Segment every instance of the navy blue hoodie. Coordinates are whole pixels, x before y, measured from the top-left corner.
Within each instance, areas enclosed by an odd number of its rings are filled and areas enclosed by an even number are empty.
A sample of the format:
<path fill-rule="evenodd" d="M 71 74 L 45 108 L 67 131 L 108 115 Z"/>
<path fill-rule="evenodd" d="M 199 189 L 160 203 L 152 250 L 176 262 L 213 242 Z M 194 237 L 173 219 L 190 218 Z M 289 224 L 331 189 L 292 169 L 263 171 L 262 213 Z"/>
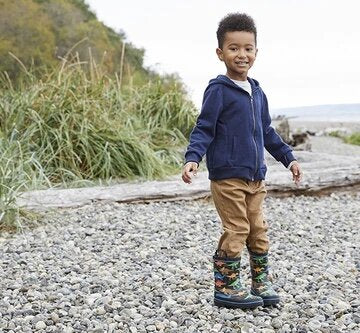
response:
<path fill-rule="evenodd" d="M 196 124 L 190 135 L 190 141 L 185 154 L 185 163 L 192 161 L 199 163 L 206 152 L 206 163 L 209 173 L 209 180 L 232 178 L 241 178 L 249 180 L 264 180 L 267 169 L 264 158 L 264 147 L 277 160 L 287 167 L 291 161 L 295 160 L 291 148 L 287 145 L 270 125 L 271 121 L 268 108 L 267 98 L 256 80 L 248 78 L 252 89 L 252 96 L 237 85 L 225 75 L 220 75 L 210 81 L 205 91 L 201 111 L 197 119 Z"/>

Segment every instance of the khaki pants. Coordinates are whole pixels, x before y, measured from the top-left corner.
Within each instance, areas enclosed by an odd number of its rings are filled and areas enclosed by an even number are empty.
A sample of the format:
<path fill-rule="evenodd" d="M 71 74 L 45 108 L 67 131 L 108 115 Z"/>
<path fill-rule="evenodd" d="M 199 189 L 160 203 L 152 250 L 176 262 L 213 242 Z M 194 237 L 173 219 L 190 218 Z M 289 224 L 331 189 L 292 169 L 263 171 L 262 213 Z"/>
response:
<path fill-rule="evenodd" d="M 268 251 L 269 247 L 269 241 L 267 235 L 268 225 L 264 219 L 262 206 L 266 193 L 265 185 L 264 181 L 249 181 L 237 178 L 231 178 L 220 180 L 211 180 L 210 186 L 213 200 L 218 213 L 221 219 L 223 227 L 223 233 L 219 240 L 218 249 L 226 252 L 226 256 L 231 257 L 239 257 L 245 245 L 253 252 L 258 253 L 264 253 Z"/>

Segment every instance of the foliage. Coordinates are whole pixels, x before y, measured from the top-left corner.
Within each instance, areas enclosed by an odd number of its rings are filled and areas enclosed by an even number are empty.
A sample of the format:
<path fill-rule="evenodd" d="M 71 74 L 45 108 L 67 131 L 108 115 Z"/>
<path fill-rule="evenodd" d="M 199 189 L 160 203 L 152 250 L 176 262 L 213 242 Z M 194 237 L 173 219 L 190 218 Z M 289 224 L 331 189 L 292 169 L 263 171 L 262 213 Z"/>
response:
<path fill-rule="evenodd" d="M 328 136 L 340 138 L 343 138 L 343 134 L 338 130 L 335 130 L 330 132 L 329 131 Z"/>
<path fill-rule="evenodd" d="M 14 58 L 10 56 L 10 52 L 21 58 L 23 63 L 27 68 L 34 67 L 49 66 L 55 63 L 54 55 L 55 43 L 55 39 L 51 31 L 52 25 L 48 16 L 44 14 L 39 5 L 31 1 L 25 0 L 8 1 L 0 0 L 0 71 L 7 71 L 11 77 L 15 77 L 17 72 L 19 71 L 19 67 Z"/>
<path fill-rule="evenodd" d="M 346 143 L 356 145 L 360 145 L 360 133 L 358 132 L 353 133 L 350 135 L 346 135 L 338 130 L 334 131 L 333 131 L 328 134 L 330 136 L 340 138 Z"/>
<path fill-rule="evenodd" d="M 30 152 L 24 152 L 21 143 L 17 137 L 18 135 L 15 129 L 8 138 L 0 137 L 0 230 L 11 230 L 14 228 L 20 228 L 19 217 L 20 211 L 16 204 L 15 199 L 19 193 L 29 187 L 34 186 L 34 182 L 41 182 L 45 184 L 48 182 L 38 163 Z"/>
<path fill-rule="evenodd" d="M 27 69 L 31 67 L 41 73 L 43 69 L 55 66 L 61 59 L 72 57 L 88 61 L 92 59 L 97 63 L 103 64 L 103 69 L 110 73 L 121 73 L 125 82 L 135 75 L 138 82 L 142 84 L 155 74 L 143 66 L 144 50 L 137 48 L 127 41 L 124 32 L 117 32 L 98 21 L 95 14 L 91 12 L 87 4 L 82 0 L 16 0 L 10 1 L 0 0 L 0 72 L 6 71 L 11 79 L 17 79 L 21 73 L 18 65 L 10 53 L 18 57 Z M 123 50 L 124 42 L 126 46 Z"/>
<path fill-rule="evenodd" d="M 175 75 L 162 76 L 144 67 L 144 50 L 135 47 L 127 41 L 124 31 L 117 32 L 101 23 L 83 0 L 0 0 L 0 225 L 0 229 L 10 228 L 16 224 L 19 212 L 15 200 L 20 192 L 30 189 L 55 186 L 77 186 L 86 182 L 107 182 L 121 178 L 132 179 L 137 178 L 148 179 L 161 178 L 178 171 L 183 159 L 183 147 L 195 121 L 196 113 L 194 106 L 186 97 L 186 92 L 179 78 Z"/>
<path fill-rule="evenodd" d="M 26 189 L 61 185 L 66 186 L 81 181 L 96 181 L 100 179 L 159 179 L 179 171 L 183 160 L 183 149 L 196 118 L 196 111 L 192 103 L 187 100 L 184 89 L 177 79 L 170 76 L 139 87 L 129 86 L 121 86 L 118 75 L 108 76 L 101 70 L 102 66 L 90 61 L 88 65 L 78 62 L 64 60 L 58 68 L 39 79 L 29 71 L 15 90 L 11 82 L 4 74 L 0 83 L 4 87 L 0 91 L 0 183 L 0 209 L 8 214 L 15 212 L 14 199 L 17 193 Z"/>
<path fill-rule="evenodd" d="M 358 132 L 352 134 L 351 135 L 346 137 L 346 138 L 343 140 L 347 143 L 355 145 L 360 145 L 360 133 Z"/>

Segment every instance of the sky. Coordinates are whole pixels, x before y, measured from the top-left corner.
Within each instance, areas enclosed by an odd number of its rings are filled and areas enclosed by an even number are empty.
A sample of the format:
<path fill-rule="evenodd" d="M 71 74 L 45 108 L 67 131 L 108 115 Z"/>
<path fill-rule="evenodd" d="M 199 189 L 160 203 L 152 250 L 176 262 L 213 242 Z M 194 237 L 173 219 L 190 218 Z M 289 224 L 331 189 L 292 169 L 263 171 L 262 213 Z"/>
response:
<path fill-rule="evenodd" d="M 250 70 L 247 76 L 257 79 L 267 96 L 271 110 L 277 108 L 327 104 L 360 103 L 360 23 L 359 14 L 360 4 L 359 0 L 188 0 L 134 0 L 86 0 L 100 21 L 118 31 L 124 31 L 128 40 L 137 47 L 145 49 L 145 65 L 162 73 L 178 73 L 188 89 L 191 98 L 197 107 L 201 106 L 203 93 L 210 79 L 226 72 L 223 63 L 218 60 L 215 52 L 217 45 L 216 32 L 218 24 L 222 17 L 231 12 L 243 12 L 253 17 L 256 23 L 258 32 L 258 54 L 254 65 Z"/>

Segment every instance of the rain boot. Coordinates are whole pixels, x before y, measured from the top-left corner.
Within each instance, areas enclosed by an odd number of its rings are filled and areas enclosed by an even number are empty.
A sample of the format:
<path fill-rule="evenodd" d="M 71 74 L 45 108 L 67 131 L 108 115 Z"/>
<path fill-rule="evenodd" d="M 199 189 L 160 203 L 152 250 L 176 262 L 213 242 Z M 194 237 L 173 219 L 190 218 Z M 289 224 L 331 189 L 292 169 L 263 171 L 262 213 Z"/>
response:
<path fill-rule="evenodd" d="M 214 263 L 215 291 L 214 294 L 214 304 L 223 307 L 247 309 L 254 308 L 258 306 L 263 306 L 263 302 L 262 298 L 251 294 L 246 288 L 242 286 L 240 279 L 240 258 L 219 257 L 217 251 L 213 257 Z"/>
<path fill-rule="evenodd" d="M 260 254 L 254 253 L 249 250 L 251 271 L 252 279 L 252 286 L 251 291 L 252 295 L 262 297 L 264 304 L 264 306 L 276 304 L 280 302 L 280 298 L 273 288 L 272 284 L 269 279 L 268 253 Z"/>

